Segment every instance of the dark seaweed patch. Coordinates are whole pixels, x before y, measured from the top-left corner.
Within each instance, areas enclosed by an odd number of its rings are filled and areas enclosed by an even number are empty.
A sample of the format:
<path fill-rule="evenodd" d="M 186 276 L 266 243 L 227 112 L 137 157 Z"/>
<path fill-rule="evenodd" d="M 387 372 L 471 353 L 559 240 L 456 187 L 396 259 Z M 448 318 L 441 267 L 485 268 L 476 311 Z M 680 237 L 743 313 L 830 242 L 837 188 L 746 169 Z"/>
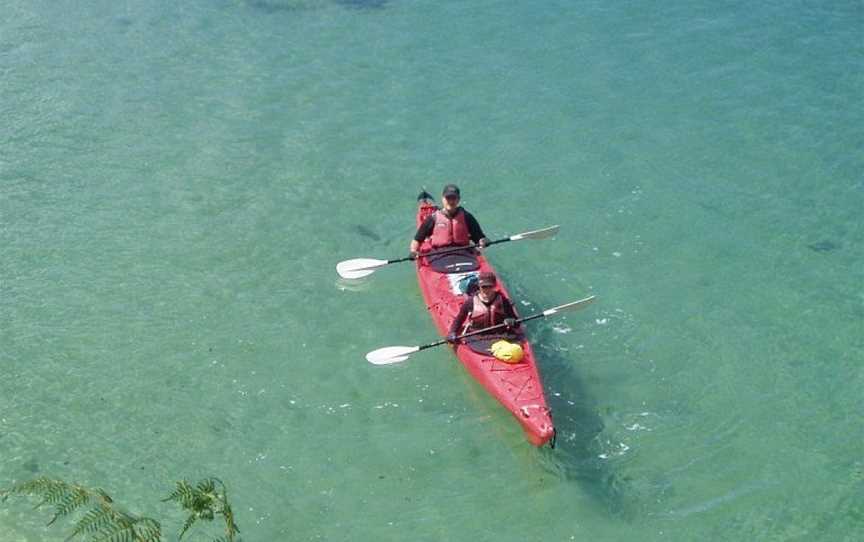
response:
<path fill-rule="evenodd" d="M 253 0 L 248 3 L 253 7 L 269 14 L 273 14 L 281 12 L 291 12 L 298 11 L 298 5 L 293 2 L 282 2 L 275 0 Z"/>
<path fill-rule="evenodd" d="M 832 241 L 828 240 L 823 240 L 818 242 L 806 245 L 807 247 L 816 252 L 824 253 L 834 251 L 840 248 L 838 244 Z"/>
<path fill-rule="evenodd" d="M 388 0 L 336 0 L 336 3 L 343 6 L 355 9 L 380 9 L 386 6 Z"/>
<path fill-rule="evenodd" d="M 314 9 L 316 6 L 314 2 L 306 2 L 299 0 L 249 0 L 249 5 L 264 12 L 271 14 L 290 12 L 295 12 L 303 10 Z M 384 8 L 387 4 L 387 0 L 331 0 L 336 4 L 347 8 L 361 10 L 375 10 Z M 321 0 L 319 7 L 325 3 L 325 0 Z"/>
<path fill-rule="evenodd" d="M 361 225 L 356 225 L 354 228 L 355 231 L 362 236 L 372 240 L 376 242 L 380 242 L 382 240 L 380 236 L 375 232 L 369 228 L 365 226 Z"/>

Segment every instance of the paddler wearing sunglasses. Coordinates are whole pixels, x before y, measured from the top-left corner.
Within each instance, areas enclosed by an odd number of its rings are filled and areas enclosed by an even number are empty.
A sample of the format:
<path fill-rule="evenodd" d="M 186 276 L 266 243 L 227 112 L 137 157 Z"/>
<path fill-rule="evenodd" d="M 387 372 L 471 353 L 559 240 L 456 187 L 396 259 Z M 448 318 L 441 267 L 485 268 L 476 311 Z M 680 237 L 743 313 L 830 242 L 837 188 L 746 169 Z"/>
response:
<path fill-rule="evenodd" d="M 496 275 L 492 272 L 481 272 L 478 277 L 479 291 L 473 296 L 466 299 L 451 326 L 447 338 L 448 342 L 455 342 L 460 331 L 466 333 L 472 331 L 504 323 L 507 334 L 519 332 L 516 324 L 516 315 L 511 302 L 504 294 L 496 289 L 497 281 Z M 463 330 L 462 328 L 467 319 L 469 325 Z M 494 330 L 492 334 L 500 334 L 501 330 Z M 481 333 L 481 337 L 486 335 Z"/>
<path fill-rule="evenodd" d="M 472 241 L 482 249 L 489 242 L 474 216 L 460 206 L 460 190 L 455 184 L 447 184 L 442 191 L 442 207 L 428 217 L 418 228 L 409 248 L 412 255 L 417 256 L 421 245 L 426 239 L 430 239 L 430 244 L 432 249 L 461 246 L 469 246 Z"/>

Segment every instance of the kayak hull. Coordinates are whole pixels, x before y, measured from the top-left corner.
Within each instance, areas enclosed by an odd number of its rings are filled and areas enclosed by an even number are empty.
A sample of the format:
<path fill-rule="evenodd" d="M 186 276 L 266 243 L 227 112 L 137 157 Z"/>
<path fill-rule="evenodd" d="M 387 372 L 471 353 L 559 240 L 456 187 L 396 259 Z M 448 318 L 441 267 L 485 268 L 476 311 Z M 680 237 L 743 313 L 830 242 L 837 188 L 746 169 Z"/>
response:
<path fill-rule="evenodd" d="M 547 404 L 533 349 L 526 339 L 521 344 L 524 357 L 517 363 L 508 363 L 497 359 L 490 353 L 478 353 L 466 344 L 458 344 L 453 349 L 458 359 L 473 378 L 479 383 L 513 415 L 522 427 L 529 442 L 536 446 L 541 446 L 553 439 L 555 432 L 550 410 Z M 441 337 L 446 335 L 462 304 L 467 297 L 459 289 L 459 280 L 469 273 L 443 273 L 433 268 L 427 258 L 419 258 L 416 264 L 419 285 L 428 310 Z M 437 208 L 426 200 L 419 202 L 416 220 L 418 226 Z M 475 256 L 480 267 L 470 273 L 495 270 L 481 253 Z M 512 299 L 499 277 L 498 289 L 508 297 Z M 423 245 L 422 251 L 430 250 L 429 245 Z"/>

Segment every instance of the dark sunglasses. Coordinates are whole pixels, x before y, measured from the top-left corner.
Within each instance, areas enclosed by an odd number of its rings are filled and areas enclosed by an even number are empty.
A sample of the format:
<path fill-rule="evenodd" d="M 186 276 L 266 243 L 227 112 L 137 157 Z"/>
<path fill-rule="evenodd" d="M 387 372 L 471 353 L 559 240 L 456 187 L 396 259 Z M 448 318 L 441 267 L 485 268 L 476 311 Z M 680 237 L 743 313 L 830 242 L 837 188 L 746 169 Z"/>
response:
<path fill-rule="evenodd" d="M 494 285 L 481 285 L 480 288 L 483 289 L 492 289 L 496 286 Z"/>

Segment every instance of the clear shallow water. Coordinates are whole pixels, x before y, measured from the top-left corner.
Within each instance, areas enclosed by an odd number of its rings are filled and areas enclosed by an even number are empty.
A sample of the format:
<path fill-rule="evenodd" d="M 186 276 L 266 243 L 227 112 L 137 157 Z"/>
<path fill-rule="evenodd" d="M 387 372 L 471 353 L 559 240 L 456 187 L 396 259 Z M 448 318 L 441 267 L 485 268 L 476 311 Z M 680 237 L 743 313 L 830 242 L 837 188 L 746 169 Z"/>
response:
<path fill-rule="evenodd" d="M 334 2 L 274 2 L 136 3 L 11 2 L 0 29 L 0 485 L 44 473 L 103 487 L 132 509 L 169 520 L 157 503 L 176 478 L 218 475 L 229 485 L 245 540 L 623 540 L 855 540 L 864 522 L 864 401 L 864 252 L 862 248 L 864 15 L 859 4 L 565 3 L 514 6 L 503 2 L 390 2 L 366 9 Z M 341 258 L 402 256 L 412 229 L 413 198 L 421 184 L 435 189 L 451 178 L 462 184 L 466 203 L 494 238 L 560 222 L 557 241 L 504 245 L 489 254 L 527 313 L 594 293 L 601 299 L 592 309 L 531 328 L 560 436 L 556 451 L 531 449 L 517 425 L 468 378 L 446 349 L 426 351 L 399 367 L 372 368 L 362 356 L 380 345 L 425 343 L 434 333 L 409 266 L 386 269 L 356 288 L 338 283 L 333 267 Z M 44 519 L 21 504 L 0 508 L 0 539 L 62 540 L 62 529 L 43 530 Z"/>

